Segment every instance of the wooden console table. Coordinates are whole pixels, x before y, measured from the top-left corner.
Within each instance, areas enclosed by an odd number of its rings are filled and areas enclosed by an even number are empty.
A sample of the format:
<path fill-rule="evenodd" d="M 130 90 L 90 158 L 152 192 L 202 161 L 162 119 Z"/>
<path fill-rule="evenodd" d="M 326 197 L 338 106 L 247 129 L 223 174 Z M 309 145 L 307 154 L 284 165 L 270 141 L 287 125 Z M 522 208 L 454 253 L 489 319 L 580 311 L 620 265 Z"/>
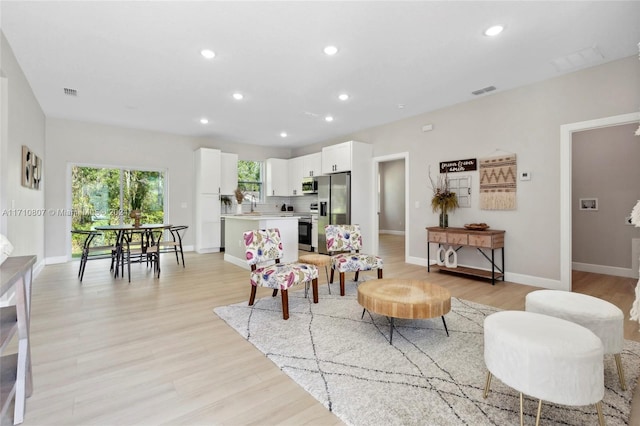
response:
<path fill-rule="evenodd" d="M 438 246 L 445 245 L 449 245 L 455 247 L 456 252 L 463 247 L 475 247 L 479 253 L 489 261 L 491 265 L 491 270 L 487 270 L 460 266 L 453 268 L 437 265 L 438 270 L 454 273 L 490 279 L 494 286 L 495 280 L 501 278 L 504 282 L 504 230 L 492 230 L 488 229 L 483 231 L 471 230 L 464 228 L 453 228 L 427 227 L 428 267 L 428 272 L 430 272 L 430 247 L 431 243 L 437 243 Z M 497 265 L 494 254 L 495 249 L 500 249 L 501 255 L 501 259 L 500 266 Z M 485 252 L 484 250 L 490 250 L 490 258 Z"/>

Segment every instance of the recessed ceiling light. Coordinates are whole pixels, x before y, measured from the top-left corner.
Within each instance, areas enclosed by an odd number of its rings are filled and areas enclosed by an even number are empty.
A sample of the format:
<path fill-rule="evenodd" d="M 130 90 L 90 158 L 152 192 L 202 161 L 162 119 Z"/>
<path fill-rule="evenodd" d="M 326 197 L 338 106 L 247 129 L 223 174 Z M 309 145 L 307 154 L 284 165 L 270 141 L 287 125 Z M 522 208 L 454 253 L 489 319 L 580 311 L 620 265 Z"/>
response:
<path fill-rule="evenodd" d="M 331 56 L 336 54 L 338 52 L 338 48 L 335 46 L 329 45 L 331 46 L 326 46 L 324 49 L 324 53 L 327 55 Z"/>
<path fill-rule="evenodd" d="M 289 135 L 285 132 L 281 132 L 280 135 L 282 138 L 285 138 Z"/>
<path fill-rule="evenodd" d="M 200 52 L 203 57 L 207 59 L 211 59 L 215 57 L 215 52 L 209 49 L 204 49 Z"/>
<path fill-rule="evenodd" d="M 243 94 L 239 93 L 234 93 L 233 96 L 234 99 L 238 100 L 242 100 L 244 98 Z"/>
<path fill-rule="evenodd" d="M 403 109 L 405 106 L 405 104 L 399 104 L 396 106 L 400 109 Z"/>
<path fill-rule="evenodd" d="M 335 119 L 331 116 L 326 116 L 325 119 L 325 121 L 330 122 L 331 122 Z"/>
<path fill-rule="evenodd" d="M 494 25 L 496 26 L 492 26 L 484 31 L 484 35 L 492 37 L 495 36 L 501 33 L 504 29 L 505 28 L 501 25 Z"/>
<path fill-rule="evenodd" d="M 338 97 L 341 101 L 345 101 L 349 99 L 349 95 L 345 93 L 343 93 L 338 96 Z"/>
<path fill-rule="evenodd" d="M 201 118 L 200 121 L 201 124 L 208 124 L 209 122 L 210 121 L 206 118 Z"/>

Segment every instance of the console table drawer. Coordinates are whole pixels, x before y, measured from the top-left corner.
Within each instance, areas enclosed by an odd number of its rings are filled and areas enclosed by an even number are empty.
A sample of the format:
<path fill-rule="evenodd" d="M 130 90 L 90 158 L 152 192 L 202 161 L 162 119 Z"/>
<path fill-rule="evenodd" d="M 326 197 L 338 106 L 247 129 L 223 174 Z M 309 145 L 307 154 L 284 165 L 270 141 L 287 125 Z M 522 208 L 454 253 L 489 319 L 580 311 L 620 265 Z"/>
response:
<path fill-rule="evenodd" d="M 495 249 L 504 247 L 504 234 L 490 235 L 485 235 L 469 234 L 469 245 L 471 246 L 489 248 Z"/>
<path fill-rule="evenodd" d="M 447 241 L 449 244 L 460 245 L 468 245 L 468 235 L 463 233 L 447 233 Z"/>
<path fill-rule="evenodd" d="M 429 232 L 428 235 L 428 240 L 429 242 L 440 243 L 446 243 L 447 241 L 447 233 L 445 232 Z"/>
<path fill-rule="evenodd" d="M 492 237 L 489 235 L 469 235 L 469 245 L 471 246 L 491 248 L 492 246 Z"/>

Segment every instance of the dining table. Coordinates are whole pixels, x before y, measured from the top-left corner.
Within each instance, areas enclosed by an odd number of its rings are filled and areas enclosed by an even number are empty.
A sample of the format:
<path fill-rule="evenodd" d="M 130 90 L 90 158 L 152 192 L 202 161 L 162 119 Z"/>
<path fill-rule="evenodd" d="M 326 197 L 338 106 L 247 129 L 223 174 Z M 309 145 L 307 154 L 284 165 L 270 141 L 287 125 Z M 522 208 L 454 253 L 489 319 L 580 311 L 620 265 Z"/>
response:
<path fill-rule="evenodd" d="M 115 232 L 116 258 L 114 273 L 115 278 L 119 276 L 119 266 L 122 266 L 122 274 L 124 277 L 124 246 L 128 247 L 133 241 L 135 235 L 140 235 L 140 243 L 141 253 L 146 253 L 146 249 L 155 244 L 159 244 L 161 240 L 163 231 L 170 228 L 172 224 L 143 224 L 136 226 L 129 224 L 121 224 L 117 225 L 102 225 L 93 227 L 96 231 L 111 232 Z M 158 277 L 159 275 L 159 258 L 158 260 Z"/>

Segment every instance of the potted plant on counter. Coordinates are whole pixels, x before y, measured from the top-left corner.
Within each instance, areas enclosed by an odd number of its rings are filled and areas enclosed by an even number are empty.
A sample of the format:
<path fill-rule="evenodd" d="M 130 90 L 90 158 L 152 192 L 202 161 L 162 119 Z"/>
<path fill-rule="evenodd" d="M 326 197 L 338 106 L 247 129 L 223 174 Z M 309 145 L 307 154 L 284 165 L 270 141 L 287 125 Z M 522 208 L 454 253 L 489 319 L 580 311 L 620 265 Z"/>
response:
<path fill-rule="evenodd" d="M 232 204 L 231 198 L 230 197 L 226 195 L 222 195 L 220 199 L 220 200 L 224 207 L 224 212 L 225 214 L 228 213 L 228 209 Z"/>
<path fill-rule="evenodd" d="M 237 214 L 242 214 L 242 203 L 245 197 L 244 193 L 242 191 L 238 186 L 235 191 L 235 197 L 238 204 L 237 205 Z"/>

